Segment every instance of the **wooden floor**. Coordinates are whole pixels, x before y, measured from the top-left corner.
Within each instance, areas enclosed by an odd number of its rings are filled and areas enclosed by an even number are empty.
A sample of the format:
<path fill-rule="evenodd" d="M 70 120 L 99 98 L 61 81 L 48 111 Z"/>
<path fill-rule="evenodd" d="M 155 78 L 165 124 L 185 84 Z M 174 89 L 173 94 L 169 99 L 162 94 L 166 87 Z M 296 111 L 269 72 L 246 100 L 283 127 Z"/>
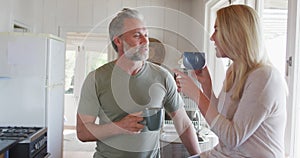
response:
<path fill-rule="evenodd" d="M 93 153 L 95 152 L 91 152 L 77 151 L 79 152 L 75 151 L 64 151 L 63 154 L 63 158 L 93 158 Z"/>

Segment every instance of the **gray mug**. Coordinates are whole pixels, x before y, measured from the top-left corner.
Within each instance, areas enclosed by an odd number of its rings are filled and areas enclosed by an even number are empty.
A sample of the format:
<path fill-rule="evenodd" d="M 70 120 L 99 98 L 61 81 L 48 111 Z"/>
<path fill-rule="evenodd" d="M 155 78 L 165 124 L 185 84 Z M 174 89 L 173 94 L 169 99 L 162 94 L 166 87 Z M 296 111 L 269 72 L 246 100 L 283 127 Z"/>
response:
<path fill-rule="evenodd" d="M 161 108 L 145 108 L 147 109 L 143 110 L 143 116 L 144 120 L 140 122 L 142 124 L 147 126 L 148 130 L 153 131 L 159 130 L 162 124 L 163 118 L 162 111 L 164 110 Z"/>
<path fill-rule="evenodd" d="M 202 67 L 204 67 L 206 63 L 205 58 L 205 53 L 201 52 L 184 52 L 183 55 L 183 64 L 186 69 L 195 70 L 200 70 L 204 68 Z"/>

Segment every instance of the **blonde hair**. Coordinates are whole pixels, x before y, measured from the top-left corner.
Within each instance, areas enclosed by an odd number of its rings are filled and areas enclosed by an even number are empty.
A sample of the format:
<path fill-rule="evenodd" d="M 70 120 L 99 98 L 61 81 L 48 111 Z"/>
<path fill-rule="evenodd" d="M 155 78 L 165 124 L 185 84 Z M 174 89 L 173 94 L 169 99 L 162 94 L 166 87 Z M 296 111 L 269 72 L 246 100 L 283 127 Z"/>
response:
<path fill-rule="evenodd" d="M 250 72 L 254 70 L 263 65 L 269 64 L 269 60 L 266 52 L 264 51 L 263 36 L 259 17 L 255 10 L 248 6 L 244 5 L 231 5 L 217 11 L 217 18 L 216 23 L 218 28 L 217 37 L 224 52 L 233 62 L 227 71 L 225 83 L 225 89 L 227 93 L 233 86 L 233 85 L 237 80 L 235 87 L 233 91 L 232 99 L 236 100 L 240 99 L 243 92 L 245 82 Z"/>

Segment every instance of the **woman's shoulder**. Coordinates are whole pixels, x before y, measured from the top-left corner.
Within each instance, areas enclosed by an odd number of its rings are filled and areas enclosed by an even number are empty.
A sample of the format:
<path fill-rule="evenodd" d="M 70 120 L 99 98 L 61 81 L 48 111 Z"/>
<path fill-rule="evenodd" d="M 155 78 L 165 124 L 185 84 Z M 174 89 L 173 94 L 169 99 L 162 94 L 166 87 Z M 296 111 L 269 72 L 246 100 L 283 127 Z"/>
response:
<path fill-rule="evenodd" d="M 265 65 L 258 68 L 249 74 L 248 78 L 248 82 L 255 82 L 260 84 L 261 85 L 268 85 L 272 86 L 277 85 L 277 87 L 281 87 L 281 88 L 286 86 L 285 79 L 284 80 L 284 75 L 280 73 L 278 69 L 271 65 Z"/>
<path fill-rule="evenodd" d="M 251 76 L 265 78 L 275 77 L 282 76 L 279 71 L 278 69 L 271 65 L 264 65 L 262 66 L 261 66 L 253 71 L 253 72 L 249 74 L 249 78 Z"/>

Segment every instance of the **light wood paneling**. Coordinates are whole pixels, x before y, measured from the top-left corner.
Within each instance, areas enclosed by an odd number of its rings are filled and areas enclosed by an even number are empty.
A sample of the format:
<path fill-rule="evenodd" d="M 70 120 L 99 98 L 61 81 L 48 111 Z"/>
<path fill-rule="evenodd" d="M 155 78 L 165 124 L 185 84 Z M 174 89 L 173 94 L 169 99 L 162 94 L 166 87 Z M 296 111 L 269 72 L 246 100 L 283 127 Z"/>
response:
<path fill-rule="evenodd" d="M 80 25 L 84 24 L 82 25 L 92 25 L 93 23 L 93 14 L 94 16 L 93 9 L 93 0 L 79 0 L 78 3 L 78 24 Z"/>
<path fill-rule="evenodd" d="M 57 12 L 56 16 L 58 25 L 61 26 L 78 26 L 78 0 L 58 0 L 60 1 L 57 5 Z M 47 8 L 47 6 L 44 7 Z M 56 8 L 51 8 L 54 9 Z"/>
<path fill-rule="evenodd" d="M 108 23 L 106 19 L 107 19 L 108 15 L 107 7 L 103 7 L 103 6 L 108 3 L 106 2 L 109 0 L 94 0 L 93 3 L 93 24 L 94 26 L 98 26 L 102 27 L 107 26 Z"/>

